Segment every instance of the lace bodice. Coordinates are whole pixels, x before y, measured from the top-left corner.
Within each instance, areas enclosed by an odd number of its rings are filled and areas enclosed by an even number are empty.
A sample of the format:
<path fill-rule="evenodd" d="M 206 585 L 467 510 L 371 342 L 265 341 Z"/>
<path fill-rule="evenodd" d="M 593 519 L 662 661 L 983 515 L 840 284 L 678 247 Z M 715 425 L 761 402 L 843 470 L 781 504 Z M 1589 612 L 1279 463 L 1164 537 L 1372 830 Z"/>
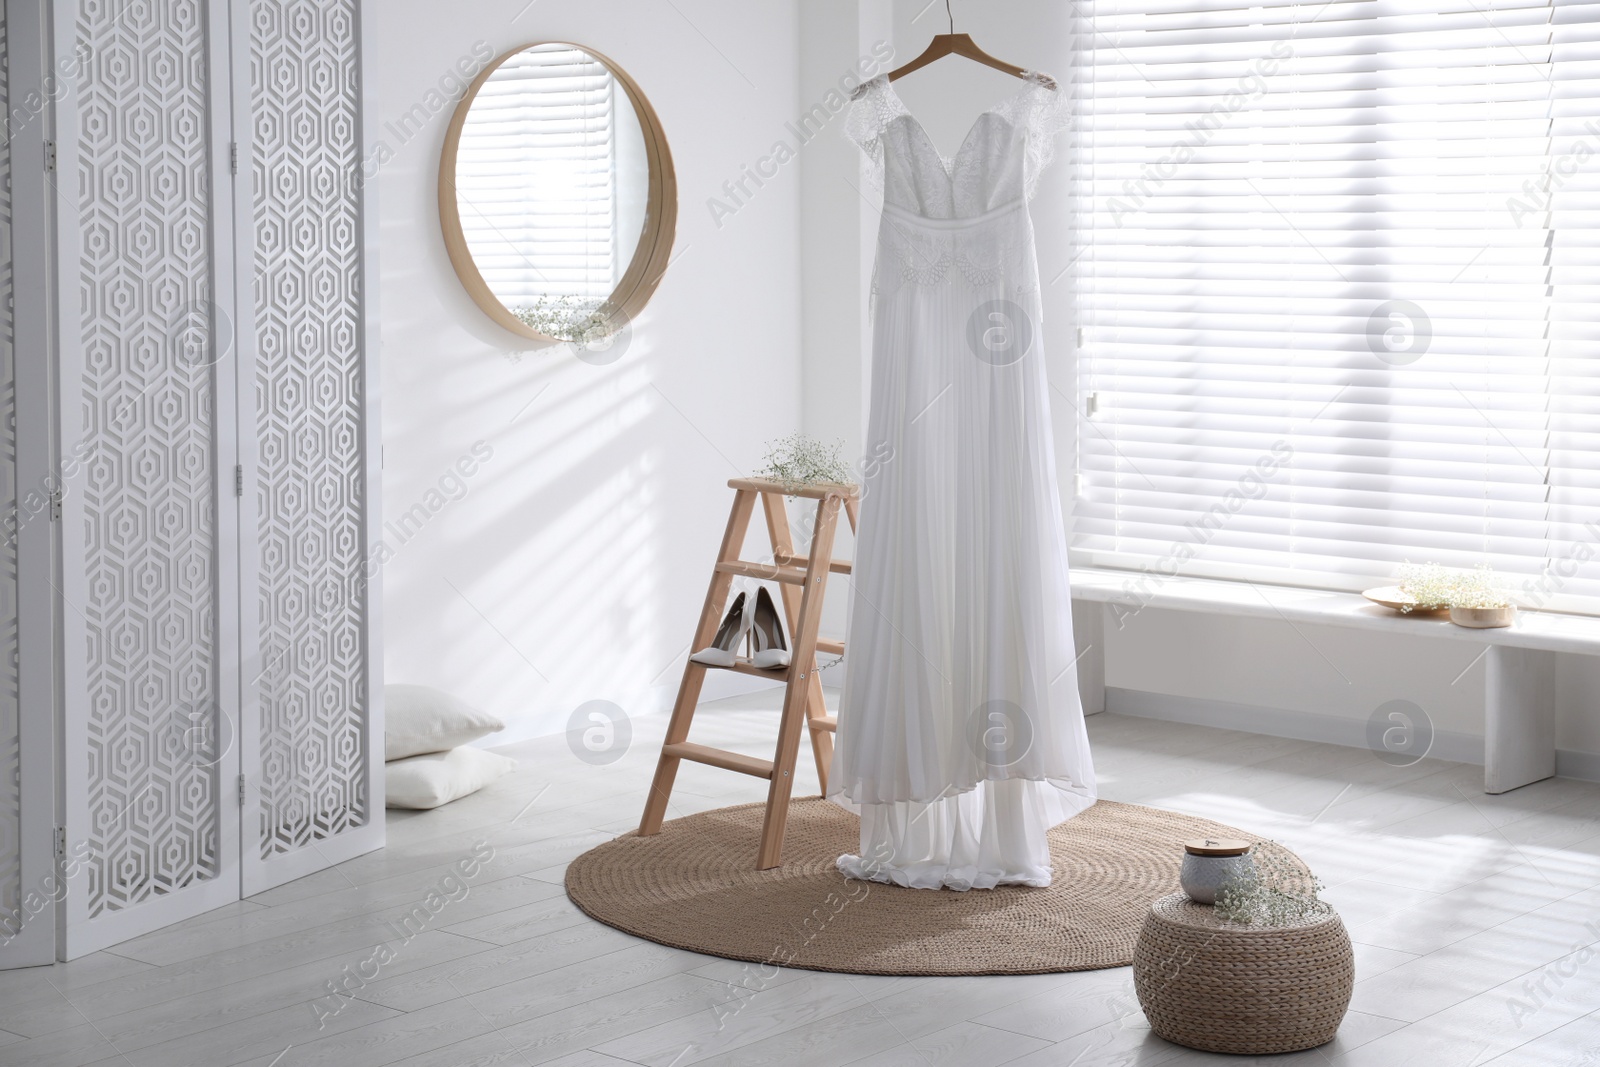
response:
<path fill-rule="evenodd" d="M 1051 154 L 1054 137 L 1068 123 L 1069 113 L 1054 82 L 1046 76 L 1029 72 L 1024 87 L 977 118 L 953 159 L 943 159 L 926 131 L 900 100 L 884 75 L 873 79 L 858 88 L 847 119 L 847 134 L 859 144 L 871 162 L 874 182 L 883 188 L 886 203 L 934 219 L 970 218 L 1032 195 Z"/>

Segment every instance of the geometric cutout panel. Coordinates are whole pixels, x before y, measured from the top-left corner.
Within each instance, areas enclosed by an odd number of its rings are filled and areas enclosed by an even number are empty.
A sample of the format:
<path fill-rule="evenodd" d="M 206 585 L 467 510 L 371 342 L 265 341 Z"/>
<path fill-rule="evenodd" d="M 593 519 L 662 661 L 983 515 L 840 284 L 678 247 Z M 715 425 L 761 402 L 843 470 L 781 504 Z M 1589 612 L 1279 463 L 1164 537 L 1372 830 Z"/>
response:
<path fill-rule="evenodd" d="M 366 622 L 367 602 L 362 545 L 366 503 L 360 233 L 361 209 L 356 0 L 254 0 L 250 6 L 256 358 L 255 409 L 258 461 L 259 606 L 263 672 L 258 681 L 262 751 L 260 829 L 262 859 L 290 852 L 365 824 L 372 814 L 364 744 L 368 711 Z"/>
<path fill-rule="evenodd" d="M 216 344 L 232 330 L 213 320 L 209 123 L 207 44 L 203 0 L 81 0 L 77 47 L 90 58 L 78 83 L 81 130 L 78 188 L 82 236 L 80 290 L 84 369 L 81 430 L 66 429 L 61 452 L 86 454 L 85 509 L 88 752 L 65 757 L 88 760 L 89 915 L 120 910 L 218 874 L 218 726 L 214 365 L 232 353 Z"/>
<path fill-rule="evenodd" d="M 16 474 L 14 339 L 10 150 L 7 142 L 0 141 L 0 514 L 8 517 L 0 544 L 0 938 L 11 938 L 21 926 L 20 782 L 18 646 L 17 489 Z M 0 3 L 0 114 L 9 114 L 6 23 L 4 5 Z"/>

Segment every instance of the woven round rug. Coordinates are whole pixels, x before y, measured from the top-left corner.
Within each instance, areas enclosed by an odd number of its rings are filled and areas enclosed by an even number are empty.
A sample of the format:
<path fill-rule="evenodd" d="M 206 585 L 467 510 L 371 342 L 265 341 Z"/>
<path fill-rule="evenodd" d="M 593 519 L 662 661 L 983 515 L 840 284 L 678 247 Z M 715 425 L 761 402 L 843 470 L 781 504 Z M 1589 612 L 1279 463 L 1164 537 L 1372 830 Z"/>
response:
<path fill-rule="evenodd" d="M 922 890 L 845 879 L 834 866 L 837 855 L 858 851 L 858 818 L 817 796 L 791 803 L 782 866 L 765 872 L 754 869 L 765 804 L 758 803 L 713 810 L 667 822 L 658 836 L 623 835 L 572 860 L 565 877 L 568 895 L 585 913 L 604 924 L 664 945 L 726 958 L 823 971 L 889 975 L 1029 974 L 1117 967 L 1131 964 L 1136 936 L 1152 901 L 1176 890 L 1184 840 L 1199 837 L 1253 838 L 1243 831 L 1201 818 L 1105 800 L 1049 831 L 1054 876 L 1050 888 L 1008 886 L 965 892 Z"/>

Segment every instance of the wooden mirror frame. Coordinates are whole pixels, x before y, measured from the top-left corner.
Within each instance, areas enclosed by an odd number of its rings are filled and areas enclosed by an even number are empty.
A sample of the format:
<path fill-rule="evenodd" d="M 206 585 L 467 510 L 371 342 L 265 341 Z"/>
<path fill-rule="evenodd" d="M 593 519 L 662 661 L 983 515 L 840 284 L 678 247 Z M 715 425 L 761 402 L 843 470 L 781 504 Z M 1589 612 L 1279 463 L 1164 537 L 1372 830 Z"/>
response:
<path fill-rule="evenodd" d="M 675 236 L 677 209 L 677 187 L 671 153 L 656 113 L 634 80 L 610 58 L 586 46 L 560 41 L 537 41 L 504 52 L 478 74 L 455 109 L 442 147 L 438 187 L 439 212 L 445 245 L 456 274 L 476 304 L 501 327 L 522 338 L 553 344 L 568 343 L 535 330 L 513 315 L 488 287 L 468 248 L 457 207 L 455 177 L 458 149 L 465 121 L 481 87 L 499 67 L 513 56 L 540 45 L 556 45 L 580 50 L 602 63 L 626 92 L 640 124 L 648 167 L 648 186 L 643 227 L 632 260 L 610 296 L 600 305 L 599 312 L 608 319 L 620 319 L 622 326 L 635 317 L 650 299 L 666 270 Z"/>

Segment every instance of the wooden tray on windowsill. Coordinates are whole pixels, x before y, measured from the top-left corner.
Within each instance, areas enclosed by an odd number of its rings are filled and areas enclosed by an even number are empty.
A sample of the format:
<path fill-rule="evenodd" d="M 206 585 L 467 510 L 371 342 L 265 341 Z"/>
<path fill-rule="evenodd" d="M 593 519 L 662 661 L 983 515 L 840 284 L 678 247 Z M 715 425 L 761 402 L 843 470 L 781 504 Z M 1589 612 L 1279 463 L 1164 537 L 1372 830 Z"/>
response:
<path fill-rule="evenodd" d="M 1403 592 L 1398 586 L 1372 588 L 1362 592 L 1362 596 L 1370 601 L 1390 608 L 1401 614 L 1414 615 L 1426 617 L 1440 617 L 1449 615 L 1449 605 L 1444 605 L 1427 607 L 1419 606 L 1411 595 Z"/>

